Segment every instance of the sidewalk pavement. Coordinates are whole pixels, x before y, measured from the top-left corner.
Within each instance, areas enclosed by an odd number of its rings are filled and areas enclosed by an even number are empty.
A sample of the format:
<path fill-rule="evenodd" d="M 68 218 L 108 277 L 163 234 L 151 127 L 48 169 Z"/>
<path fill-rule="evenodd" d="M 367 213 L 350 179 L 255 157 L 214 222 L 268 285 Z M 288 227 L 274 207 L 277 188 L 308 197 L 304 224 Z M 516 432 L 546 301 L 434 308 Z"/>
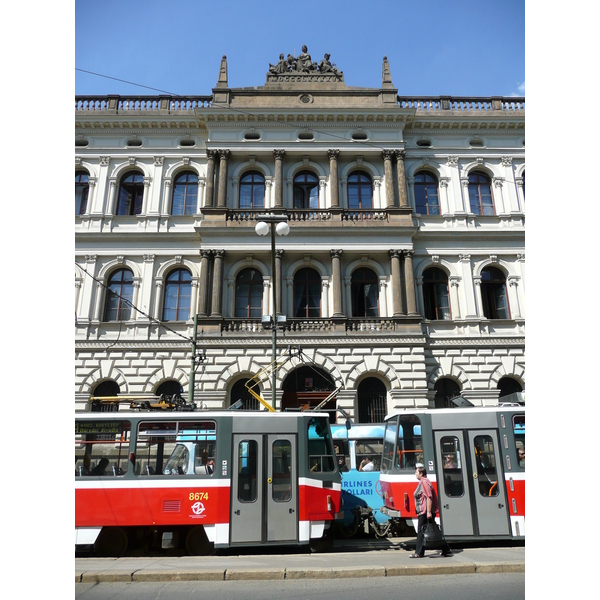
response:
<path fill-rule="evenodd" d="M 247 580 L 370 577 L 474 573 L 525 572 L 525 547 L 461 547 L 453 545 L 453 556 L 443 557 L 436 551 L 427 551 L 423 559 L 411 559 L 412 548 L 405 538 L 394 538 L 369 543 L 336 542 L 329 551 L 321 553 L 308 552 L 276 554 L 270 548 L 268 554 L 234 554 L 230 548 L 225 554 L 213 556 L 94 558 L 75 558 L 75 583 L 122 582 L 138 582 Z"/>

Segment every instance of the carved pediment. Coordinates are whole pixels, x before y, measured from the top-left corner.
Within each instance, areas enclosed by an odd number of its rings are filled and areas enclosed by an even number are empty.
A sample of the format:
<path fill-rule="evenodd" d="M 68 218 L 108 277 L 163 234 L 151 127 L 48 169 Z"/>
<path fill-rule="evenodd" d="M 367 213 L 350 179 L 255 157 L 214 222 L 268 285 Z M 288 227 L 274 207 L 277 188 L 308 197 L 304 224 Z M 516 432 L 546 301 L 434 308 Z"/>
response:
<path fill-rule="evenodd" d="M 280 82 L 292 83 L 337 82 L 344 82 L 343 73 L 337 69 L 336 64 L 330 62 L 330 54 L 325 53 L 323 59 L 319 62 L 313 62 L 311 56 L 308 52 L 307 46 L 302 46 L 302 52 L 296 57 L 289 53 L 286 58 L 283 53 L 280 54 L 279 61 L 275 64 L 270 64 L 267 76 L 267 83 Z"/>

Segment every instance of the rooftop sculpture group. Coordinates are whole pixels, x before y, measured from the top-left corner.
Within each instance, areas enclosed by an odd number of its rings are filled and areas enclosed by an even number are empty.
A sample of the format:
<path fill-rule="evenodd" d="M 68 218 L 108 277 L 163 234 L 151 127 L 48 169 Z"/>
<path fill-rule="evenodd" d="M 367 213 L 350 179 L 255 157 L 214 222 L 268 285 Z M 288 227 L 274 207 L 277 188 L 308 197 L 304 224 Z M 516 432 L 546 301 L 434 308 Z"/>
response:
<path fill-rule="evenodd" d="M 326 53 L 320 63 L 313 62 L 306 45 L 303 45 L 301 53 L 296 58 L 289 53 L 286 60 L 284 54 L 280 54 L 279 61 L 276 65 L 269 64 L 269 74 L 275 75 L 298 74 L 333 74 L 338 75 L 342 73 L 329 61 L 330 54 Z"/>

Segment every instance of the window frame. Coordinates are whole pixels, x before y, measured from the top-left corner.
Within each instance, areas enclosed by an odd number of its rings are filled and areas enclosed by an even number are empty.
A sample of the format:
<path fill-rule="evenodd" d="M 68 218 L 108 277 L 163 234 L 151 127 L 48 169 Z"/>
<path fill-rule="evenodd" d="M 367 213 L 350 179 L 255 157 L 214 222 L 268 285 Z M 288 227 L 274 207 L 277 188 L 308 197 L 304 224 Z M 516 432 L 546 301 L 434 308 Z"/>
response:
<path fill-rule="evenodd" d="M 198 201 L 198 175 L 194 171 L 186 170 L 178 174 L 173 181 L 173 188 L 171 198 L 171 216 L 191 216 L 197 213 Z M 182 192 L 182 201 L 177 203 L 177 208 L 178 212 L 175 212 L 175 200 L 179 190 Z M 181 207 L 181 212 L 178 211 Z"/>
<path fill-rule="evenodd" d="M 321 318 L 322 284 L 320 274 L 313 267 L 303 267 L 294 274 L 293 283 L 294 317 L 304 319 L 317 318 Z M 310 306 L 311 298 L 314 300 L 318 298 L 318 306 Z M 319 294 L 310 293 L 311 286 L 315 286 Z M 314 278 L 310 279 L 309 274 L 314 274 Z M 306 275 L 301 281 L 299 277 Z M 305 300 L 304 306 L 301 305 L 303 300 Z M 299 314 L 301 310 L 305 314 Z M 300 293 L 300 286 L 302 289 Z"/>
<path fill-rule="evenodd" d="M 263 275 L 258 269 L 252 267 L 248 267 L 241 270 L 237 275 L 235 279 L 234 302 L 234 313 L 236 318 L 255 319 L 259 319 L 262 317 L 264 284 Z M 248 291 L 246 299 L 247 303 L 243 310 L 238 301 L 242 298 L 239 293 L 240 279 L 247 273 L 251 273 L 249 282 L 243 282 L 241 283 L 248 286 Z M 260 302 L 256 307 L 251 301 L 260 297 Z M 253 289 L 260 289 L 260 294 L 255 295 L 251 294 Z M 259 279 L 251 280 L 256 272 Z M 240 313 L 245 312 L 245 314 Z"/>
<path fill-rule="evenodd" d="M 75 199 L 76 203 L 75 208 L 76 216 L 80 216 L 86 213 L 89 196 L 89 173 L 84 170 L 76 170 L 75 175 Z M 85 177 L 85 182 L 80 178 Z"/>
<path fill-rule="evenodd" d="M 352 272 L 351 279 L 351 301 L 352 317 L 363 318 L 377 318 L 380 316 L 379 293 L 379 280 L 376 272 L 369 267 L 359 267 Z M 376 308 L 376 314 L 367 314 L 372 311 L 374 307 L 368 308 L 367 300 L 368 296 L 365 292 L 365 288 L 366 284 L 375 285 L 377 299 Z M 372 282 L 364 278 L 358 279 L 359 275 L 368 272 L 372 273 L 374 279 Z M 364 308 L 363 314 L 359 314 L 361 307 Z"/>
<path fill-rule="evenodd" d="M 439 181 L 435 175 L 427 171 L 420 171 L 415 174 L 413 184 L 413 188 L 415 200 L 415 212 L 421 214 L 439 216 L 441 213 L 439 187 Z M 431 193 L 434 187 L 436 193 Z M 431 200 L 435 197 L 435 203 Z M 433 210 L 434 205 L 436 210 Z"/>
<path fill-rule="evenodd" d="M 113 270 L 107 279 L 106 292 L 104 301 L 103 322 L 120 322 L 132 320 L 132 310 L 134 287 L 134 275 L 130 268 L 121 268 Z M 112 294 L 116 295 L 117 305 L 114 309 L 109 307 L 109 302 Z M 122 277 L 120 281 L 116 280 L 117 275 L 129 273 L 131 280 L 124 281 Z M 108 312 L 116 309 L 116 318 L 108 318 Z M 126 285 L 131 294 L 125 295 L 123 288 Z M 111 288 L 111 286 L 118 287 L 119 291 L 117 292 Z M 123 313 L 128 310 L 127 318 L 123 318 Z"/>
<path fill-rule="evenodd" d="M 116 216 L 134 216 L 142 214 L 143 206 L 144 192 L 145 186 L 143 173 L 139 171 L 130 171 L 122 175 L 120 179 L 119 189 L 117 197 L 117 201 Z M 129 194 L 129 198 L 125 198 L 125 194 Z M 133 181 L 126 181 L 131 178 Z"/>
<path fill-rule="evenodd" d="M 303 170 L 295 175 L 293 179 L 293 208 L 300 210 L 314 210 L 319 209 L 319 177 L 309 170 Z M 316 189 L 316 198 L 312 192 Z M 311 203 L 316 204 L 316 206 L 312 206 Z M 303 181 L 299 180 L 304 177 Z M 298 198 L 300 194 L 302 197 Z M 316 203 L 312 200 L 316 200 Z"/>
<path fill-rule="evenodd" d="M 238 205 L 241 210 L 262 210 L 265 206 L 265 195 L 266 183 L 264 175 L 260 171 L 252 170 L 244 173 L 240 178 L 239 187 Z M 242 197 L 245 190 L 249 190 L 249 205 L 242 205 Z"/>
<path fill-rule="evenodd" d="M 185 321 L 189 320 L 191 312 L 192 284 L 192 277 L 190 271 L 185 268 L 177 268 L 171 270 L 165 278 L 163 300 L 163 306 L 162 321 Z M 175 308 L 167 307 L 167 300 L 169 297 L 169 290 L 176 287 Z M 188 302 L 187 308 L 180 306 L 181 300 L 187 298 Z M 175 318 L 168 318 L 166 312 L 175 310 Z M 182 319 L 180 313 L 185 310 L 187 310 L 187 316 Z M 189 288 L 189 294 L 182 294 L 183 288 Z M 182 279 L 181 276 L 185 273 L 189 279 Z M 177 280 L 173 279 L 177 275 Z"/>
<path fill-rule="evenodd" d="M 347 183 L 347 192 L 348 210 L 373 210 L 373 184 L 372 177 L 367 172 L 360 170 L 362 171 L 354 171 L 348 176 Z M 358 198 L 357 206 L 351 205 L 351 190 L 356 190 Z M 368 196 L 368 207 L 363 200 L 363 193 L 367 188 L 369 192 Z M 353 178 L 357 178 L 357 180 L 353 182 Z"/>
<path fill-rule="evenodd" d="M 500 268 L 489 265 L 481 270 L 481 281 L 480 285 L 483 316 L 488 319 L 493 320 L 499 319 L 503 320 L 510 319 L 510 308 L 508 296 L 508 289 L 506 284 L 507 280 L 505 274 Z M 488 273 L 492 274 L 493 271 L 499 273 L 502 277 L 497 279 L 485 280 L 484 275 Z M 504 302 L 505 306 L 501 306 L 499 302 L 501 298 L 497 295 L 499 291 L 504 298 Z M 501 311 L 506 313 L 501 315 Z"/>
<path fill-rule="evenodd" d="M 452 316 L 450 304 L 450 297 L 448 283 L 448 275 L 444 270 L 436 266 L 430 266 L 423 271 L 422 282 L 425 319 L 432 320 L 452 320 Z M 447 308 L 441 305 L 440 301 L 442 297 L 446 299 Z M 429 280 L 428 275 L 436 275 L 440 274 L 444 277 L 433 277 Z M 444 316 L 443 310 L 447 310 L 447 316 Z"/>
<path fill-rule="evenodd" d="M 468 174 L 468 190 L 470 210 L 474 214 L 480 216 L 496 216 L 494 199 L 492 190 L 491 179 L 487 174 L 480 171 L 474 171 Z M 490 198 L 489 203 L 484 204 L 483 197 Z M 487 187 L 487 193 L 482 194 L 482 186 Z"/>

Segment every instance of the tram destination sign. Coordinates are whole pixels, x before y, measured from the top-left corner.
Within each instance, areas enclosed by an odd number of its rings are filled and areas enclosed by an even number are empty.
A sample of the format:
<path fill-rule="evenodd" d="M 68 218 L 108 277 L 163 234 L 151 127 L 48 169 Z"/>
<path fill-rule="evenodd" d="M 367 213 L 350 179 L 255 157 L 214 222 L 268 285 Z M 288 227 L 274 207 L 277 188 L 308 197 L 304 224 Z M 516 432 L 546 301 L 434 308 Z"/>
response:
<path fill-rule="evenodd" d="M 76 421 L 75 426 L 75 434 L 108 434 L 117 435 L 121 434 L 123 427 L 122 421 Z"/>

